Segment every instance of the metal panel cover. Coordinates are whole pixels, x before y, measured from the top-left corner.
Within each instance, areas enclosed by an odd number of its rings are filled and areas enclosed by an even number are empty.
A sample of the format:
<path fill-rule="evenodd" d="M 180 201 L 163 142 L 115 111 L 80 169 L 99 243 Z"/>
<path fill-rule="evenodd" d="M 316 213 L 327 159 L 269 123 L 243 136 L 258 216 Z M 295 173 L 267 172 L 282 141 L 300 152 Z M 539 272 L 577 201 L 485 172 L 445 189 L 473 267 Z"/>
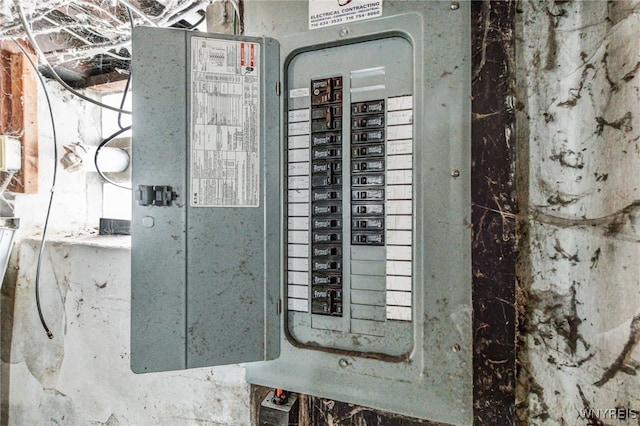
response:
<path fill-rule="evenodd" d="M 132 296 L 131 365 L 134 372 L 161 371 L 269 359 L 277 355 L 278 330 L 277 323 L 278 280 L 277 232 L 267 237 L 265 229 L 277 230 L 279 186 L 277 167 L 267 168 L 264 163 L 278 164 L 278 149 L 268 144 L 278 140 L 277 109 L 268 106 L 275 94 L 265 94 L 265 87 L 274 88 L 277 77 L 277 46 L 273 41 L 259 38 L 234 38 L 182 31 L 140 27 L 134 32 L 134 48 L 138 51 L 134 64 L 133 180 L 134 192 L 142 185 L 149 187 L 160 186 L 172 193 L 163 200 L 144 204 L 134 199 L 132 230 Z M 275 289 L 264 285 L 268 282 L 275 283 Z M 275 314 L 267 317 L 265 309 Z"/>

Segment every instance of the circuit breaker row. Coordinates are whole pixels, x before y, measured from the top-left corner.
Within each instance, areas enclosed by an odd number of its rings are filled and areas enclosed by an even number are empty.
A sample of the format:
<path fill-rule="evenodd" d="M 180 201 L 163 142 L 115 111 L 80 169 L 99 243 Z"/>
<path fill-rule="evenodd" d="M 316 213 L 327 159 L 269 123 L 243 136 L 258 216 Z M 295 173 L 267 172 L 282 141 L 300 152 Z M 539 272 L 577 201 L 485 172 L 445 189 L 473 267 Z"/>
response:
<path fill-rule="evenodd" d="M 311 81 L 311 219 L 311 313 L 336 316 L 343 316 L 343 213 L 342 209 L 343 191 L 342 173 L 343 169 L 342 134 L 343 125 L 342 96 L 343 83 L 342 76 Z"/>
<path fill-rule="evenodd" d="M 385 191 L 385 137 L 384 133 L 385 117 L 384 99 L 366 102 L 352 103 L 351 110 L 351 245 L 385 245 L 385 224 L 384 213 Z"/>

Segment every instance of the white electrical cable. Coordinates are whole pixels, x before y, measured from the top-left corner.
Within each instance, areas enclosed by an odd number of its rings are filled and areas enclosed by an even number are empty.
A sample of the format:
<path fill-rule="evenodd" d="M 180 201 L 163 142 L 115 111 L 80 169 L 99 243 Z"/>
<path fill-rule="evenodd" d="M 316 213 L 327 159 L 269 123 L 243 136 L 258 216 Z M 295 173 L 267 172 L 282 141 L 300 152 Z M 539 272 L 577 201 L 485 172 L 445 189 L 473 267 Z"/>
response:
<path fill-rule="evenodd" d="M 216 2 L 219 2 L 226 3 L 227 1 L 232 4 L 233 7 L 235 11 L 237 17 L 239 21 L 241 17 L 240 13 L 239 6 L 236 0 L 214 0 L 210 2 L 212 4 Z"/>
<path fill-rule="evenodd" d="M 18 0 L 15 0 L 15 4 L 17 9 L 20 20 L 23 24 L 24 30 L 37 55 L 41 57 L 45 65 L 49 70 L 56 81 L 64 87 L 65 89 L 84 100 L 104 108 L 120 113 L 127 114 L 131 114 L 131 111 L 126 111 L 119 108 L 110 106 L 95 100 L 71 88 L 57 73 L 49 63 L 37 43 L 28 23 L 23 10 Z"/>
<path fill-rule="evenodd" d="M 238 21 L 240 21 L 241 20 L 241 16 L 239 6 L 236 0 L 228 0 L 232 5 L 235 11 Z"/>

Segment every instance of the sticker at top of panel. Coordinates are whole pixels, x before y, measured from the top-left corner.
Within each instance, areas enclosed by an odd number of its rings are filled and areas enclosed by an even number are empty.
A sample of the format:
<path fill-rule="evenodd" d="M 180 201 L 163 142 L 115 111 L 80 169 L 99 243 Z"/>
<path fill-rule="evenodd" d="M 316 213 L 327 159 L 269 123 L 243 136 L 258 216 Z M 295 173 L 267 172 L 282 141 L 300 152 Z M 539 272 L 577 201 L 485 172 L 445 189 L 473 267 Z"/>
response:
<path fill-rule="evenodd" d="M 260 185 L 260 45 L 255 43 L 198 37 L 192 37 L 191 42 L 191 81 L 190 168 L 189 185 L 190 205 L 196 207 L 259 207 Z"/>
<path fill-rule="evenodd" d="M 336 25 L 346 24 L 353 22 L 377 17 L 382 15 L 382 6 L 383 0 L 309 0 L 309 29 L 316 29 Z"/>

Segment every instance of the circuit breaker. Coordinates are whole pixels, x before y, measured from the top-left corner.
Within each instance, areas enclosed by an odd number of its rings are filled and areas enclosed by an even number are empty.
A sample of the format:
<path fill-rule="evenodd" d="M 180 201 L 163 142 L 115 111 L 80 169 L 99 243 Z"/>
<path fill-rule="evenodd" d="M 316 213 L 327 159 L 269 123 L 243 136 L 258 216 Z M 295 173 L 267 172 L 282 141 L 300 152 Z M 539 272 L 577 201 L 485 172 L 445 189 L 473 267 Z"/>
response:
<path fill-rule="evenodd" d="M 134 106 L 132 292 L 132 370 L 140 373 L 245 362 L 248 382 L 345 401 L 456 425 L 470 423 L 472 410 L 469 191 L 470 72 L 469 67 L 469 4 L 444 1 L 419 2 L 353 0 L 347 3 L 314 0 L 289 2 L 246 2 L 244 37 L 139 27 L 134 34 Z"/>

